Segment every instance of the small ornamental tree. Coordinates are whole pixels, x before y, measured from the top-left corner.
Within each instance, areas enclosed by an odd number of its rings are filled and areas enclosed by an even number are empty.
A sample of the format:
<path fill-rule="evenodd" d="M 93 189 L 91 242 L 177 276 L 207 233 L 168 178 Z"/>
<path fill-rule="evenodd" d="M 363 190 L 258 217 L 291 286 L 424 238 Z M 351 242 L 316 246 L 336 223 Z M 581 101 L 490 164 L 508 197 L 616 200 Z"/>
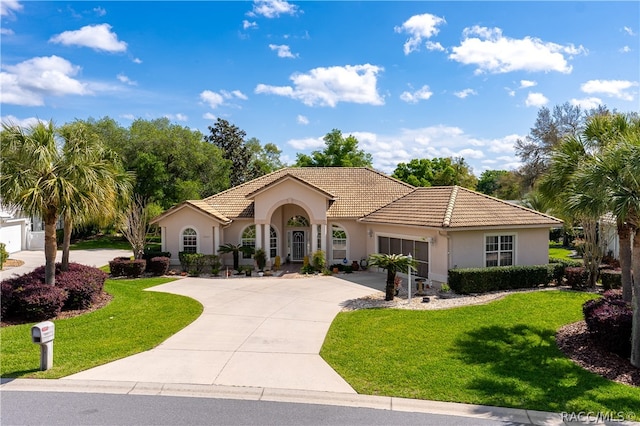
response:
<path fill-rule="evenodd" d="M 377 267 L 387 271 L 387 275 L 385 291 L 385 300 L 390 301 L 394 299 L 395 293 L 395 278 L 397 272 L 408 272 L 409 266 L 414 267 L 416 266 L 416 261 L 404 255 L 398 254 L 371 254 L 368 263 L 370 267 Z"/>

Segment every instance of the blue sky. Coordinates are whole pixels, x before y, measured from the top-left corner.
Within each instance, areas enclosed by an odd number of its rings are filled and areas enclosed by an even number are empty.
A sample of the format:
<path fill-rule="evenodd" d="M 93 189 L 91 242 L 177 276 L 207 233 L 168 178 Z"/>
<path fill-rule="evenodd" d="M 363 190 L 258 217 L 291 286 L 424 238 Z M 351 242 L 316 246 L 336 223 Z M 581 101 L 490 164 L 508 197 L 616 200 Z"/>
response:
<path fill-rule="evenodd" d="M 463 156 L 478 176 L 485 169 L 515 169 L 519 163 L 512 145 L 533 127 L 539 108 L 570 102 L 589 109 L 601 103 L 622 112 L 639 111 L 640 73 L 640 2 L 629 2 L 469 2 L 287 1 L 175 2 L 165 1 L 47 2 L 1 0 L 1 119 L 26 126 L 39 118 L 61 124 L 78 119 L 110 117 L 127 127 L 134 119 L 167 117 L 173 122 L 206 133 L 217 117 L 223 117 L 263 143 L 275 143 L 283 152 L 283 161 L 293 163 L 297 154 L 323 148 L 322 137 L 334 128 L 357 137 L 362 148 L 373 155 L 374 167 L 390 174 L 398 163 L 415 158 Z"/>

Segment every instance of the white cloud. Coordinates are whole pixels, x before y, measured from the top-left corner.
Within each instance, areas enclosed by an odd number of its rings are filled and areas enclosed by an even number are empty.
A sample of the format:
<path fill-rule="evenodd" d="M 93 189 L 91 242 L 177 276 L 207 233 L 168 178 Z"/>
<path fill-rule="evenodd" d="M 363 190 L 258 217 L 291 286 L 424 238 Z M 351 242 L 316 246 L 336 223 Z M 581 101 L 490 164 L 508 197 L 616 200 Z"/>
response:
<path fill-rule="evenodd" d="M 106 15 L 107 13 L 105 9 L 101 7 L 97 7 L 92 10 L 96 13 L 96 15 L 101 17 Z"/>
<path fill-rule="evenodd" d="M 170 120 L 182 121 L 183 122 L 188 121 L 188 116 L 184 114 L 180 113 L 176 113 L 178 114 L 166 114 L 163 116 L 167 118 Z"/>
<path fill-rule="evenodd" d="M 200 99 L 204 102 L 208 104 L 210 108 L 215 109 L 224 103 L 224 98 L 221 94 L 208 90 L 206 90 L 200 93 Z"/>
<path fill-rule="evenodd" d="M 632 49 L 628 46 L 625 45 L 625 46 L 618 50 L 623 53 L 628 53 L 632 51 Z"/>
<path fill-rule="evenodd" d="M 217 120 L 217 116 L 209 112 L 206 113 L 202 115 L 203 118 L 209 120 L 213 120 L 213 121 Z"/>
<path fill-rule="evenodd" d="M 24 7 L 16 0 L 2 0 L 0 3 L 0 16 L 9 16 L 16 12 L 21 11 Z"/>
<path fill-rule="evenodd" d="M 143 62 L 142 60 L 138 58 L 134 58 L 132 61 L 137 64 L 141 64 Z"/>
<path fill-rule="evenodd" d="M 125 119 L 130 120 L 132 121 L 136 119 L 135 115 L 131 114 L 121 114 L 120 117 Z"/>
<path fill-rule="evenodd" d="M 84 95 L 91 93 L 87 84 L 73 78 L 80 71 L 80 67 L 72 64 L 65 59 L 54 55 L 47 57 L 36 57 L 14 65 L 5 65 L 1 67 L 7 72 L 0 72 L 0 87 L 2 87 L 2 103 L 30 106 L 43 106 L 45 96 Z"/>
<path fill-rule="evenodd" d="M 243 23 L 243 29 L 245 30 L 251 28 L 257 28 L 258 26 L 258 24 L 254 21 L 255 22 L 251 22 L 247 20 L 243 20 L 242 25 Z"/>
<path fill-rule="evenodd" d="M 446 49 L 438 42 L 427 41 L 424 46 L 428 49 L 426 50 L 435 51 L 445 51 Z"/>
<path fill-rule="evenodd" d="M 50 42 L 66 45 L 72 45 L 88 47 L 97 50 L 112 52 L 124 52 L 127 48 L 127 43 L 123 41 L 119 41 L 116 33 L 111 32 L 111 25 L 107 24 L 101 24 L 97 25 L 90 25 L 82 27 L 80 30 L 70 31 L 66 31 L 51 38 Z"/>
<path fill-rule="evenodd" d="M 299 12 L 298 6 L 289 3 L 283 0 L 255 0 L 254 2 L 252 11 L 247 14 L 250 16 L 263 16 L 267 18 L 274 18 L 284 14 L 295 15 Z"/>
<path fill-rule="evenodd" d="M 635 93 L 631 89 L 638 86 L 638 82 L 635 82 L 623 80 L 591 80 L 581 85 L 581 90 L 588 94 L 602 94 L 606 96 L 617 98 L 627 101 L 633 101 Z"/>
<path fill-rule="evenodd" d="M 410 35 L 404 45 L 404 53 L 407 55 L 414 51 L 417 51 L 423 39 L 428 39 L 435 35 L 437 35 L 439 31 L 438 26 L 442 24 L 446 23 L 445 19 L 431 14 L 425 13 L 427 14 L 416 15 L 412 16 L 400 26 L 397 26 L 393 29 L 398 33 L 406 33 Z M 426 46 L 431 50 L 438 46 L 443 47 L 438 44 L 430 44 Z"/>
<path fill-rule="evenodd" d="M 629 35 L 630 36 L 634 36 L 636 35 L 632 28 L 625 26 L 623 27 L 623 31 Z"/>
<path fill-rule="evenodd" d="M 325 142 L 322 136 L 317 138 L 292 139 L 287 142 L 288 145 L 297 150 L 314 150 L 325 146 Z"/>
<path fill-rule="evenodd" d="M 495 153 L 509 153 L 507 152 L 515 153 L 515 145 L 518 139 L 524 139 L 524 136 L 515 134 L 510 135 L 497 139 L 492 139 L 484 144 L 489 147 L 489 151 Z"/>
<path fill-rule="evenodd" d="M 277 52 L 278 57 L 285 58 L 294 58 L 298 56 L 296 53 L 295 55 L 290 51 L 290 47 L 287 45 L 281 45 L 269 44 L 269 48 L 272 50 L 278 51 Z"/>
<path fill-rule="evenodd" d="M 474 90 L 470 88 L 468 88 L 461 91 L 455 92 L 454 93 L 455 96 L 461 99 L 465 99 L 467 97 L 471 95 L 477 95 L 477 92 Z"/>
<path fill-rule="evenodd" d="M 298 115 L 296 121 L 297 119 L 297 123 L 304 125 L 308 125 L 309 123 L 309 121 L 307 117 L 302 115 Z"/>
<path fill-rule="evenodd" d="M 529 93 L 526 99 L 525 104 L 527 107 L 540 107 L 546 105 L 549 101 L 542 93 L 530 92 Z"/>
<path fill-rule="evenodd" d="M 4 116 L 0 117 L 0 121 L 4 124 L 12 126 L 18 126 L 22 128 L 29 128 L 38 124 L 39 123 L 44 121 L 35 117 L 31 117 L 23 119 L 19 119 L 13 115 Z"/>
<path fill-rule="evenodd" d="M 300 101 L 309 106 L 328 106 L 335 107 L 338 102 L 348 102 L 361 104 L 382 105 L 384 101 L 377 91 L 377 75 L 384 68 L 368 64 L 362 65 L 352 65 L 316 68 L 305 74 L 300 73 L 292 75 L 289 79 L 293 82 L 293 86 L 273 86 L 259 83 L 255 89 L 255 93 L 262 94 L 272 94 L 289 97 Z"/>
<path fill-rule="evenodd" d="M 587 110 L 593 109 L 597 107 L 602 104 L 602 99 L 595 97 L 590 97 L 582 99 L 575 99 L 575 98 L 570 100 L 570 104 L 574 106 L 578 106 L 582 109 Z"/>
<path fill-rule="evenodd" d="M 220 90 L 219 93 L 208 90 L 206 90 L 200 93 L 200 99 L 204 102 L 208 104 L 210 108 L 214 109 L 224 104 L 226 100 L 239 99 L 247 101 L 248 97 L 238 90 L 234 90 L 230 92 L 225 90 Z"/>
<path fill-rule="evenodd" d="M 533 87 L 537 85 L 537 82 L 528 80 L 522 80 L 521 79 L 519 88 L 526 88 Z"/>
<path fill-rule="evenodd" d="M 422 100 L 428 100 L 433 94 L 428 85 L 424 85 L 418 90 L 412 93 L 407 91 L 403 92 L 400 96 L 401 100 L 410 103 L 416 103 Z"/>
<path fill-rule="evenodd" d="M 137 85 L 137 82 L 132 80 L 124 74 L 121 73 L 117 75 L 117 78 L 120 82 L 125 83 L 125 84 L 134 86 Z"/>
<path fill-rule="evenodd" d="M 572 68 L 568 63 L 566 59 L 578 54 L 586 54 L 587 50 L 583 46 L 576 47 L 572 44 L 562 45 L 543 41 L 537 38 L 527 37 L 520 39 L 509 38 L 502 35 L 502 30 L 498 28 L 490 28 L 475 26 L 463 30 L 463 40 L 459 46 L 453 47 L 449 58 L 464 64 L 477 66 L 476 73 L 505 73 L 515 71 L 544 72 L 555 71 L 563 73 L 570 73 Z"/>
<path fill-rule="evenodd" d="M 0 33 L 1 35 L 10 36 L 15 34 L 13 30 L 5 28 L 0 28 Z"/>

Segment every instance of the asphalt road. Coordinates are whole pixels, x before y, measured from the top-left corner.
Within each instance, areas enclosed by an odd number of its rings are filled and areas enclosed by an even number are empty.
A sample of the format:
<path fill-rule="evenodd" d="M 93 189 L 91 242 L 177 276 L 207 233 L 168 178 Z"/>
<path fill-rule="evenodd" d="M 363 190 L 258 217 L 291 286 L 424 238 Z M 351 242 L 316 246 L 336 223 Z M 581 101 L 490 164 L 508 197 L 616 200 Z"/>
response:
<path fill-rule="evenodd" d="M 516 425 L 516 423 L 475 418 L 337 406 L 225 399 L 182 397 L 77 393 L 3 391 L 0 395 L 0 422 L 3 426 L 24 425 L 190 425 L 434 425 L 444 426 L 449 425 L 463 426 Z"/>

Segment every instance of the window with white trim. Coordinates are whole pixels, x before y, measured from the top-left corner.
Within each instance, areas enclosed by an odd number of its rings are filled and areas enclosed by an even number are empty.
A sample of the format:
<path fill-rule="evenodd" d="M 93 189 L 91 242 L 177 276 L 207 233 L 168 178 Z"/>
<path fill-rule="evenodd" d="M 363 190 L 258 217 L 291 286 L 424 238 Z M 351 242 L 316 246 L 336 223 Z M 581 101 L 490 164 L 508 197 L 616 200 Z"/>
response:
<path fill-rule="evenodd" d="M 304 216 L 300 215 L 296 215 L 292 217 L 287 221 L 287 226 L 292 227 L 309 227 L 309 220 Z"/>
<path fill-rule="evenodd" d="M 332 225 L 332 256 L 333 260 L 341 260 L 347 257 L 347 235 L 345 230 L 341 227 L 337 225 Z"/>
<path fill-rule="evenodd" d="M 249 246 L 255 249 L 256 243 L 256 232 L 255 225 L 250 225 L 244 229 L 241 239 L 241 244 L 244 246 Z M 248 259 L 253 258 L 251 254 L 243 252 L 242 259 Z"/>
<path fill-rule="evenodd" d="M 514 264 L 514 254 L 515 240 L 514 235 L 487 235 L 485 238 L 485 264 L 487 267 L 498 266 L 510 266 Z"/>
<path fill-rule="evenodd" d="M 197 253 L 197 232 L 192 228 L 186 228 L 182 234 L 182 251 L 188 253 Z"/>

